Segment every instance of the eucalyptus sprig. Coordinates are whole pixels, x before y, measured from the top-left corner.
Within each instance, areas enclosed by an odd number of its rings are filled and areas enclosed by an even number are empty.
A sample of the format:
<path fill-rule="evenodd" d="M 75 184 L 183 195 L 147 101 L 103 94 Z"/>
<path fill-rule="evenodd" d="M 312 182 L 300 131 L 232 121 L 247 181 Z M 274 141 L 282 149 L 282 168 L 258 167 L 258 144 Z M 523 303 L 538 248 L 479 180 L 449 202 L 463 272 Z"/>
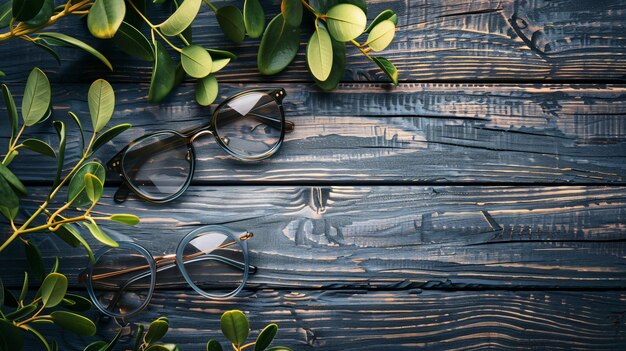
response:
<path fill-rule="evenodd" d="M 81 296 L 67 292 L 68 280 L 66 276 L 57 272 L 58 260 L 52 271 L 46 276 L 34 297 L 28 298 L 29 282 L 29 277 L 26 271 L 20 294 L 17 298 L 10 290 L 5 288 L 0 279 L 0 350 L 22 350 L 24 342 L 24 333 L 31 334 L 40 341 L 45 350 L 53 351 L 58 349 L 56 341 L 50 341 L 36 329 L 43 323 L 52 323 L 80 336 L 93 336 L 96 331 L 96 326 L 91 320 L 79 313 L 91 310 L 92 305 L 89 300 Z"/>
<path fill-rule="evenodd" d="M 64 174 L 66 141 L 66 127 L 63 121 L 53 121 L 59 140 L 56 150 L 41 139 L 29 138 L 22 140 L 22 136 L 26 129 L 40 122 L 51 114 L 51 88 L 46 75 L 36 67 L 28 77 L 21 106 L 22 124 L 20 128 L 18 117 L 18 112 L 12 95 L 6 85 L 1 85 L 2 93 L 9 117 L 10 137 L 8 148 L 0 164 L 0 213 L 8 220 L 11 230 L 10 235 L 0 246 L 0 252 L 18 238 L 26 245 L 27 252 L 35 246 L 23 237 L 27 234 L 53 232 L 64 241 L 73 246 L 83 245 L 93 260 L 92 251 L 77 229 L 72 226 L 73 223 L 81 224 L 99 241 L 110 246 L 117 246 L 116 242 L 99 229 L 97 221 L 115 221 L 131 225 L 137 224 L 140 218 L 129 214 L 119 214 L 107 216 L 93 216 L 92 211 L 102 196 L 105 177 L 104 167 L 98 162 L 89 160 L 98 149 L 131 126 L 130 124 L 121 124 L 104 131 L 113 114 L 115 103 L 115 97 L 113 89 L 109 83 L 101 79 L 94 82 L 89 89 L 88 101 L 93 131 L 87 140 L 80 120 L 73 112 L 68 113 L 80 131 L 81 139 L 80 159 L 73 165 L 70 171 Z M 47 195 L 35 211 L 18 222 L 18 214 L 20 206 L 20 198 L 27 195 L 27 189 L 19 179 L 8 167 L 24 148 L 57 160 L 57 169 L 54 180 Z M 52 200 L 56 198 L 67 183 L 67 199 L 64 204 L 57 208 L 52 208 Z M 43 223 L 34 224 L 39 217 L 44 217 Z M 75 210 L 72 217 L 65 215 L 69 210 Z"/>

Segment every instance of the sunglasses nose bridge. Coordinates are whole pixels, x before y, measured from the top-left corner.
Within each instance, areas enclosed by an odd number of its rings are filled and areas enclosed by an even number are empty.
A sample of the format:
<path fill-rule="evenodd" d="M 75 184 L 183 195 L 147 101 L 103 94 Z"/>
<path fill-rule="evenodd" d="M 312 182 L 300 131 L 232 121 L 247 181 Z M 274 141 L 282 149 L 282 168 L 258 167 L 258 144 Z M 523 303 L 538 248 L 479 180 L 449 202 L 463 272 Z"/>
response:
<path fill-rule="evenodd" d="M 197 138 L 207 135 L 213 135 L 213 133 L 211 130 L 207 129 L 204 129 L 192 135 L 189 139 L 192 144 Z"/>

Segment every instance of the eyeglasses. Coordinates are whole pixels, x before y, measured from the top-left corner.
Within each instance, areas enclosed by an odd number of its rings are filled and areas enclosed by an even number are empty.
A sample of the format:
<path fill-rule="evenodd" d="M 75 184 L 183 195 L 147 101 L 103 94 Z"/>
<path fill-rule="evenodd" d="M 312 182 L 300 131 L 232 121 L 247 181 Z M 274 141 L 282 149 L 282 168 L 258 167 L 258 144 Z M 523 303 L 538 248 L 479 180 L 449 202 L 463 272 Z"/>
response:
<path fill-rule="evenodd" d="M 119 248 L 105 247 L 95 252 L 95 259 L 79 277 L 79 281 L 86 284 L 88 293 L 94 304 L 101 312 L 109 316 L 122 318 L 134 316 L 142 311 L 148 306 L 156 286 L 156 275 L 172 268 L 177 267 L 187 283 L 199 294 L 212 299 L 224 299 L 235 295 L 241 291 L 247 282 L 248 275 L 256 273 L 256 267 L 249 265 L 249 258 L 247 240 L 253 237 L 251 232 L 238 233 L 222 226 L 205 226 L 190 232 L 179 242 L 175 254 L 153 257 L 144 247 L 132 242 L 119 242 Z"/>
<path fill-rule="evenodd" d="M 130 190 L 145 200 L 160 203 L 171 201 L 179 197 L 190 185 L 195 167 L 195 151 L 192 143 L 199 137 L 210 134 L 214 136 L 217 143 L 232 156 L 242 161 L 254 161 L 264 159 L 274 154 L 282 144 L 285 133 L 294 130 L 294 123 L 285 120 L 282 101 L 286 94 L 284 88 L 271 91 L 261 90 L 248 90 L 233 96 L 221 103 L 213 113 L 211 124 L 182 133 L 171 130 L 164 130 L 141 137 L 131 142 L 107 163 L 108 169 L 119 174 L 123 182 L 114 197 L 116 203 L 125 201 Z"/>

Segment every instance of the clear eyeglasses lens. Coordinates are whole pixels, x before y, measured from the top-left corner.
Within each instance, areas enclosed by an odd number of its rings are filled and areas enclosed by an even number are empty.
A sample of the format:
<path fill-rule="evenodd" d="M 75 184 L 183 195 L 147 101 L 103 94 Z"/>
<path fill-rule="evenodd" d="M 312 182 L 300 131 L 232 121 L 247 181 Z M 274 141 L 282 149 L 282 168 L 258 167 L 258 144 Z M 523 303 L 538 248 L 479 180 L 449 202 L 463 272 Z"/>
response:
<path fill-rule="evenodd" d="M 145 196 L 154 200 L 162 200 L 174 195 L 183 189 L 191 176 L 192 156 L 190 148 L 183 137 L 175 133 L 163 132 L 141 139 L 127 150 L 122 161 L 122 166 L 125 173 L 132 186 Z"/>
<path fill-rule="evenodd" d="M 255 158 L 269 156 L 270 151 L 274 151 L 281 139 L 283 131 L 284 117 L 276 100 L 266 93 L 256 92 L 248 92 L 233 99 L 220 107 L 216 112 L 215 122 L 216 136 L 227 149 L 236 155 L 246 158 Z"/>

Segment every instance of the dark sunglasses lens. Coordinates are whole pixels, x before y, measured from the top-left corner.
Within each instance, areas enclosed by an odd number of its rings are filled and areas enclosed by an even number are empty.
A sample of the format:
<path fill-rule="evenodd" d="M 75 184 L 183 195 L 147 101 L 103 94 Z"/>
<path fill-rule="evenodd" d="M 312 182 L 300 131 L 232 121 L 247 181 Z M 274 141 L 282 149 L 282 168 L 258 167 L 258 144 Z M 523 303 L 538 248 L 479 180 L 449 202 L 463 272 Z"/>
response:
<path fill-rule="evenodd" d="M 91 285 L 96 299 L 95 303 L 101 308 L 116 316 L 128 316 L 141 310 L 146 304 L 149 299 L 150 287 L 153 277 L 149 264 L 148 258 L 138 251 L 128 248 L 111 248 L 94 263 L 91 278 Z"/>
<path fill-rule="evenodd" d="M 196 236 L 184 247 L 183 254 L 183 272 L 186 273 L 192 284 L 211 296 L 219 296 L 233 292 L 243 284 L 245 267 L 244 250 L 241 244 L 224 233 L 208 231 L 210 232 L 200 233 Z"/>
<path fill-rule="evenodd" d="M 178 193 L 185 187 L 192 172 L 192 154 L 184 138 L 174 133 L 165 132 L 153 135 L 143 139 L 131 146 L 125 154 L 122 162 L 122 166 L 128 180 L 135 189 L 148 198 L 155 200 L 164 200 Z"/>
<path fill-rule="evenodd" d="M 271 155 L 275 150 L 281 139 L 284 117 L 278 104 L 269 94 L 257 92 L 250 92 L 239 96 L 219 107 L 215 117 L 215 127 L 217 136 L 225 147 L 234 154 L 243 158 L 257 158 Z"/>

